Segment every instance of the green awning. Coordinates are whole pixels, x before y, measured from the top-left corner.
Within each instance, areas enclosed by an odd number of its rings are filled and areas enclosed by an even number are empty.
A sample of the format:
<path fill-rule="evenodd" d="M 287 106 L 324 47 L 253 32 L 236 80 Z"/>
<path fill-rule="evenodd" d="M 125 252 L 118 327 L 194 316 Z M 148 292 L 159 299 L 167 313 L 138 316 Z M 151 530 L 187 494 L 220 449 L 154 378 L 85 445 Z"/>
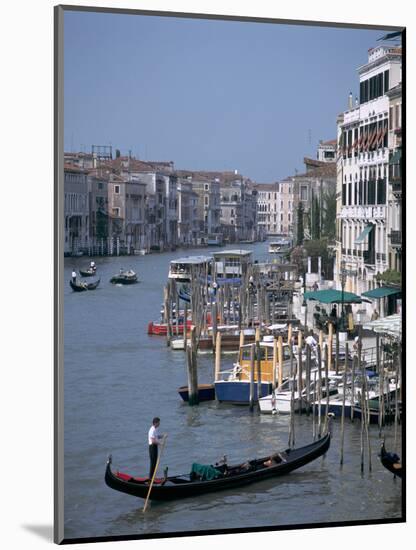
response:
<path fill-rule="evenodd" d="M 318 301 L 322 303 L 328 304 L 333 303 L 342 303 L 342 291 L 331 289 L 327 290 L 321 290 L 308 292 L 304 293 L 303 298 L 306 300 L 313 300 Z M 344 303 L 363 303 L 361 297 L 353 293 L 348 292 L 344 291 Z"/>
<path fill-rule="evenodd" d="M 365 227 L 365 228 L 355 241 L 355 244 L 361 244 L 363 243 L 365 239 L 373 228 L 375 226 L 372 224 L 370 224 Z"/>
<path fill-rule="evenodd" d="M 399 164 L 399 163 L 401 159 L 401 149 L 397 149 L 392 156 L 389 161 L 389 164 L 392 165 Z"/>
<path fill-rule="evenodd" d="M 379 287 L 372 290 L 362 293 L 362 297 L 363 296 L 376 299 L 381 298 L 392 295 L 401 293 L 401 289 L 394 288 L 388 287 Z"/>

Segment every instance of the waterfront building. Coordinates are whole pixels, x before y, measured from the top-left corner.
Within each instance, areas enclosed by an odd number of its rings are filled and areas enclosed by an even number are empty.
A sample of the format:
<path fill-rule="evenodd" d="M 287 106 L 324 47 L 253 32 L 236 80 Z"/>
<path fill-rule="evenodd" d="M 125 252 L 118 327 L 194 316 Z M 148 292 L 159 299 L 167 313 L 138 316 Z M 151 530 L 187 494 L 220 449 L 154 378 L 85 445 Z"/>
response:
<path fill-rule="evenodd" d="M 213 172 L 197 172 L 185 170 L 176 171 L 177 175 L 192 183 L 192 189 L 196 194 L 198 198 L 197 215 L 199 226 L 198 244 L 207 244 L 209 238 L 219 238 L 221 234 L 220 215 L 221 211 L 220 204 L 220 183 L 218 178 Z"/>
<path fill-rule="evenodd" d="M 224 238 L 227 242 L 236 242 L 244 240 L 255 240 L 257 235 L 256 226 L 256 199 L 257 191 L 250 186 L 250 181 L 236 173 L 230 177 L 226 174 L 224 174 L 220 183 L 221 195 L 221 227 Z"/>
<path fill-rule="evenodd" d="M 166 249 L 174 249 L 177 244 L 178 235 L 177 222 L 177 178 L 173 172 L 174 166 L 173 161 L 154 161 L 150 162 L 137 159 L 130 156 L 119 156 L 110 163 L 116 172 L 130 181 L 139 182 L 145 185 L 145 223 L 144 235 L 141 241 L 145 249 L 161 250 Z"/>
<path fill-rule="evenodd" d="M 87 177 L 87 172 L 70 164 L 64 164 L 64 255 L 77 255 L 83 253 L 88 253 L 89 249 L 89 197 Z"/>
<path fill-rule="evenodd" d="M 197 244 L 198 235 L 199 233 L 198 210 L 198 195 L 192 189 L 192 182 L 184 178 L 178 177 L 177 182 L 177 210 L 178 246 L 192 246 Z"/>
<path fill-rule="evenodd" d="M 108 170 L 99 168 L 88 171 L 89 210 L 89 240 L 90 254 L 95 255 L 103 255 L 109 253 L 109 224 L 110 220 L 108 203 L 109 203 L 108 189 L 110 176 Z"/>
<path fill-rule="evenodd" d="M 402 273 L 402 87 L 401 82 L 396 86 L 392 87 L 387 93 L 389 100 L 389 123 L 388 144 L 390 153 L 389 162 L 388 210 L 388 266 L 390 270 Z"/>
<path fill-rule="evenodd" d="M 287 178 L 279 183 L 280 217 L 279 221 L 280 227 L 279 235 L 288 237 L 292 237 L 294 233 L 295 206 L 293 178 Z"/>
<path fill-rule="evenodd" d="M 358 68 L 360 93 L 353 106 L 352 94 L 350 92 L 348 110 L 338 116 L 337 193 L 339 198 L 337 214 L 337 231 L 338 237 L 335 274 L 337 287 L 341 288 L 340 271 L 342 261 L 346 278 L 345 289 L 358 294 L 374 289 L 377 285 L 377 275 L 388 269 L 388 223 L 389 211 L 388 198 L 389 164 L 389 116 L 390 100 L 388 92 L 397 86 L 401 79 L 401 47 L 380 46 L 369 50 L 367 63 Z M 367 314 L 371 313 L 375 306 L 363 303 Z"/>
<path fill-rule="evenodd" d="M 280 199 L 280 188 L 279 183 L 266 184 L 264 183 L 259 183 L 254 185 L 257 192 L 257 222 L 259 229 L 259 233 L 263 235 L 281 235 L 281 222 Z"/>
<path fill-rule="evenodd" d="M 114 173 L 109 176 L 108 192 L 109 216 L 110 225 L 109 230 L 110 243 L 109 244 L 110 253 L 115 254 L 130 254 L 138 252 L 144 247 L 145 241 L 145 214 L 146 192 L 146 184 L 140 181 L 131 175 L 124 177 Z"/>

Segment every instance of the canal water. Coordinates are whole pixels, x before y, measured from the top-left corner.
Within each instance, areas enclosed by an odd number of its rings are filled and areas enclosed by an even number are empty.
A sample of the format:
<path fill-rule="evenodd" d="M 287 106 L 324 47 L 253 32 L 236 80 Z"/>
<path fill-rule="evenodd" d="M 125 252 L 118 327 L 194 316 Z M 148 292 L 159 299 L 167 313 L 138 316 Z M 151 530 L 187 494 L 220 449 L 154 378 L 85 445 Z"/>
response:
<path fill-rule="evenodd" d="M 287 526 L 296 524 L 401 518 L 401 482 L 382 467 L 377 456 L 380 444 L 377 427 L 371 427 L 372 471 L 368 472 L 368 457 L 363 475 L 360 468 L 360 424 L 346 422 L 344 465 L 340 469 L 340 421 L 334 421 L 332 443 L 327 455 L 284 477 L 267 480 L 246 487 L 168 503 L 154 503 L 143 513 L 143 500 L 114 491 L 104 484 L 106 457 L 112 453 L 114 468 L 136 475 L 147 475 L 149 467 L 147 433 L 154 415 L 161 418 L 160 431 L 169 435 L 159 471 L 168 466 L 170 475 L 188 473 L 193 462 L 212 464 L 227 454 L 229 463 L 242 462 L 288 446 L 289 416 L 264 416 L 243 407 L 207 402 L 191 408 L 181 400 L 176 389 L 187 382 L 184 352 L 167 349 L 165 337 L 147 336 L 147 322 L 159 318 L 170 259 L 192 254 L 208 254 L 207 248 L 131 257 L 95 258 L 101 283 L 96 292 L 74 293 L 69 286 L 71 270 L 88 265 L 90 258 L 65 258 L 64 308 L 65 462 L 65 538 L 94 537 L 272 526 Z M 295 434 L 297 447 L 312 441 L 312 419 L 302 415 L 296 417 Z M 121 269 L 132 268 L 138 273 L 141 283 L 129 286 L 113 286 L 108 280 Z M 201 355 L 199 359 L 199 382 L 212 382 L 214 364 L 212 355 Z M 267 242 L 242 247 L 253 250 L 255 259 L 266 259 Z M 224 354 L 222 368 L 231 367 L 235 357 Z M 393 428 L 385 430 L 387 447 L 393 445 Z"/>

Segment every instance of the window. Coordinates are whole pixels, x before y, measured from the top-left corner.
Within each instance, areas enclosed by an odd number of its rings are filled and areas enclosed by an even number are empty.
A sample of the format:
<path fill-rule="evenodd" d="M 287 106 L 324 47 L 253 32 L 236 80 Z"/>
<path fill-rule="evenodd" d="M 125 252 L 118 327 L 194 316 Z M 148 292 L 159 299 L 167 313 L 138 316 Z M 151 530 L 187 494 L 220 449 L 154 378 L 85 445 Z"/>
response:
<path fill-rule="evenodd" d="M 400 128 L 400 120 L 399 111 L 400 107 L 401 106 L 397 105 L 395 107 L 395 125 L 394 127 L 395 129 Z"/>
<path fill-rule="evenodd" d="M 115 185 L 114 188 L 114 190 L 115 194 L 119 194 L 120 192 L 120 187 L 119 185 Z"/>
<path fill-rule="evenodd" d="M 389 112 L 389 130 L 392 130 L 394 126 L 394 122 L 393 118 L 394 116 L 394 112 L 393 107 L 390 107 Z"/>
<path fill-rule="evenodd" d="M 372 179 L 368 181 L 368 200 L 367 204 L 374 205 L 376 204 L 376 183 L 374 179 Z"/>
<path fill-rule="evenodd" d="M 116 207 L 112 209 L 113 216 L 118 217 L 120 216 L 120 208 L 118 207 Z"/>
<path fill-rule="evenodd" d="M 342 185 L 342 205 L 345 206 L 346 204 L 346 185 L 344 182 Z"/>
<path fill-rule="evenodd" d="M 386 93 L 389 89 L 389 70 L 388 70 L 384 72 L 384 93 Z"/>
<path fill-rule="evenodd" d="M 98 189 L 101 190 L 103 189 L 103 184 L 102 182 L 98 182 Z"/>
<path fill-rule="evenodd" d="M 377 203 L 378 205 L 382 205 L 386 203 L 386 183 L 385 179 L 379 179 L 377 183 Z"/>
<path fill-rule="evenodd" d="M 308 198 L 308 190 L 307 186 L 301 186 L 301 194 L 300 198 L 302 201 L 306 201 Z"/>

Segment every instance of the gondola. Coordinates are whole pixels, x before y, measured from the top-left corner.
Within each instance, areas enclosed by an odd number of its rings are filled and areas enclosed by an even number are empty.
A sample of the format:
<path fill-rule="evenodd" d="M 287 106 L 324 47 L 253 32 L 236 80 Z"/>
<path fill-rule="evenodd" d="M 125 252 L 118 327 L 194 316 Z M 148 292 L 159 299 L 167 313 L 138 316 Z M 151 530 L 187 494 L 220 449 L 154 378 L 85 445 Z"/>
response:
<path fill-rule="evenodd" d="M 402 464 L 399 457 L 396 453 L 387 452 L 385 448 L 384 441 L 381 448 L 380 456 L 381 462 L 385 468 L 398 477 L 402 479 L 402 473 L 403 471 Z"/>
<path fill-rule="evenodd" d="M 98 286 L 100 282 L 100 278 L 98 280 L 92 283 L 87 283 L 82 281 L 78 281 L 74 282 L 71 279 L 69 282 L 71 287 L 73 291 L 80 292 L 88 290 L 95 290 Z"/>
<path fill-rule="evenodd" d="M 203 467 L 213 469 L 217 472 L 215 479 L 204 480 L 194 474 L 181 475 L 155 479 L 149 499 L 160 501 L 169 501 L 237 487 L 276 476 L 284 475 L 307 464 L 326 453 L 330 445 L 330 434 L 328 433 L 318 440 L 306 446 L 296 449 L 287 449 L 283 452 L 257 459 L 230 467 L 225 464 Z M 105 483 L 111 488 L 141 498 L 146 498 L 149 490 L 149 479 L 144 477 L 133 477 L 128 474 L 111 471 L 112 457 L 109 456 L 106 467 L 105 476 Z"/>
<path fill-rule="evenodd" d="M 138 279 L 137 275 L 134 271 L 130 270 L 128 271 L 122 271 L 121 270 L 119 274 L 113 276 L 109 281 L 113 284 L 122 284 L 124 285 L 137 283 Z"/>
<path fill-rule="evenodd" d="M 91 268 L 87 268 L 89 269 L 79 269 L 79 272 L 82 277 L 91 277 L 96 275 L 96 267 L 95 269 Z"/>

